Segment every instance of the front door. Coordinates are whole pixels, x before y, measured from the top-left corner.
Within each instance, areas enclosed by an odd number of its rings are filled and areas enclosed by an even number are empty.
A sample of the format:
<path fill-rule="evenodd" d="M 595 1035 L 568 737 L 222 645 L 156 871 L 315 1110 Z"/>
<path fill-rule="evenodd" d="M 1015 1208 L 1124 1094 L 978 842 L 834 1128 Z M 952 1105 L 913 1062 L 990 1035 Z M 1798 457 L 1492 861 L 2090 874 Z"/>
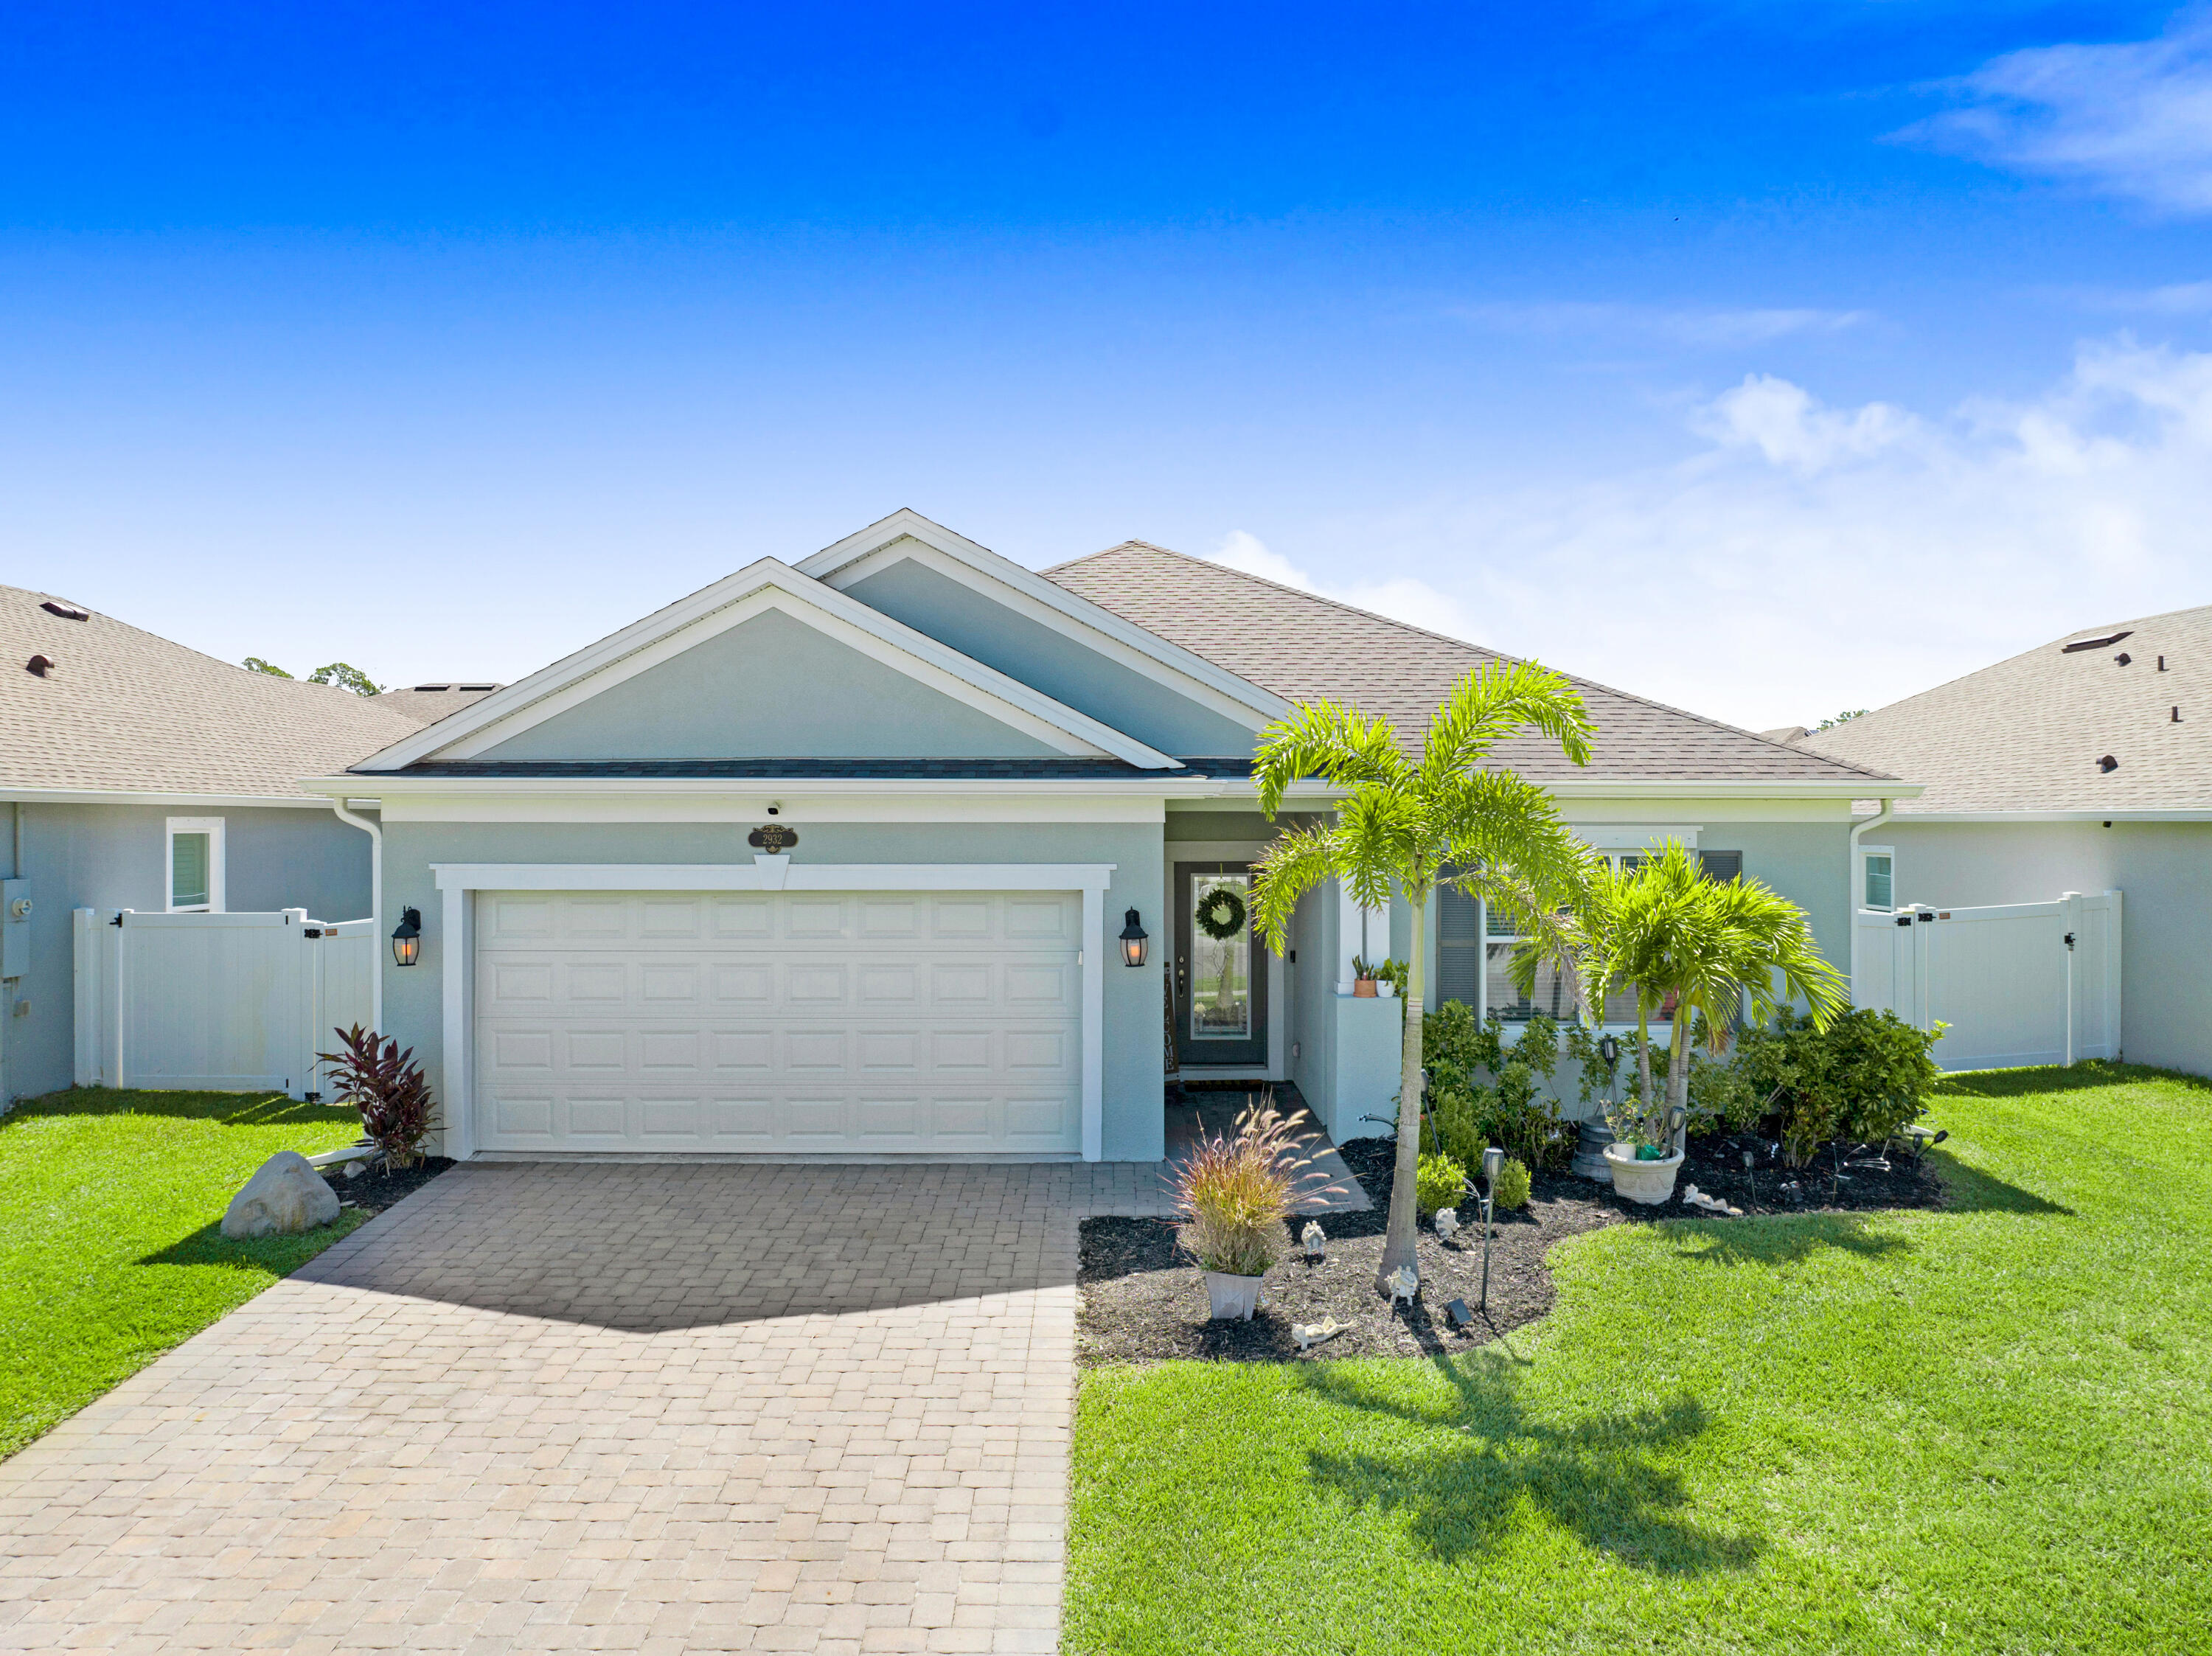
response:
<path fill-rule="evenodd" d="M 1251 866 L 1243 863 L 1180 863 L 1176 865 L 1177 925 L 1175 980 L 1177 1059 L 1182 1067 L 1264 1067 L 1267 1062 L 1267 971 L 1264 945 L 1251 930 Z"/>

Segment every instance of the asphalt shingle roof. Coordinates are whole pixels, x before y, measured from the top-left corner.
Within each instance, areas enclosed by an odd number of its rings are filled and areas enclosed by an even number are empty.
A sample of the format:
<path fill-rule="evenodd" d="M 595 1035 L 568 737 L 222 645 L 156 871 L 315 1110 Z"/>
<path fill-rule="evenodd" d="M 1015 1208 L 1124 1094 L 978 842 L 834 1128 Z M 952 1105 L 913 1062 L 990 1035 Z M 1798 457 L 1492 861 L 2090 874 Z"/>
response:
<path fill-rule="evenodd" d="M 422 721 L 343 689 L 273 677 L 222 662 L 94 611 L 77 622 L 40 607 L 48 602 L 81 611 L 86 607 L 21 589 L 0 587 L 0 788 L 303 798 L 300 778 L 330 774 L 420 728 Z M 42 677 L 26 670 L 33 655 L 46 655 L 54 664 Z"/>
<path fill-rule="evenodd" d="M 1941 686 L 1802 739 L 1805 749 L 1896 771 L 1927 786 L 1921 798 L 1899 802 L 1900 812 L 2212 809 L 2212 605 L 2082 629 Z M 2069 651 L 2066 645 L 2125 633 L 2111 643 Z M 2109 773 L 2098 762 L 2108 755 L 2118 762 Z"/>
<path fill-rule="evenodd" d="M 1417 746 L 1431 713 L 1448 690 L 1472 670 L 1514 658 L 1146 543 L 1133 541 L 1042 572 L 1060 586 L 1293 702 L 1328 699 L 1388 718 L 1409 748 Z M 1597 732 L 1591 765 L 1578 769 L 1543 738 L 1519 737 L 1499 749 L 1499 761 L 1533 779 L 1705 780 L 1739 782 L 1891 779 L 1882 774 L 1576 677 Z"/>

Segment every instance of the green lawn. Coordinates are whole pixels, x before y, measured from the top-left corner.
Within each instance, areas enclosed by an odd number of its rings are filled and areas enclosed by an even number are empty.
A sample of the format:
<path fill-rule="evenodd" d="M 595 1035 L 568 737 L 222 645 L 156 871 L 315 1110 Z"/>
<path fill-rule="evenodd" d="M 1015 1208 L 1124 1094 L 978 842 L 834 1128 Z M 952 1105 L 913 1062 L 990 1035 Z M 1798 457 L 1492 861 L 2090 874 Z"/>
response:
<path fill-rule="evenodd" d="M 222 1240 L 216 1228 L 228 1201 L 269 1155 L 286 1148 L 310 1154 L 349 1143 L 360 1131 L 356 1112 L 295 1102 L 276 1095 L 76 1089 L 25 1102 L 0 1120 L 0 1458 L 9 1454 L 161 1354 L 304 1263 L 360 1222 L 350 1209 L 334 1224 L 305 1234 L 238 1242 Z"/>
<path fill-rule="evenodd" d="M 1082 1381 L 1075 1441 L 1066 1648 L 1082 1653 L 1497 1651 L 2206 1651 L 2212 1635 L 2212 1088 L 2151 1071 L 2090 1065 L 1958 1077 L 1935 1103 L 1954 1210 L 1855 1220 L 1810 1216 L 1615 1228 L 1569 1242 L 1553 1255 L 1561 1299 L 1552 1316 L 1484 1350 L 1456 1358 L 1095 1370 Z"/>

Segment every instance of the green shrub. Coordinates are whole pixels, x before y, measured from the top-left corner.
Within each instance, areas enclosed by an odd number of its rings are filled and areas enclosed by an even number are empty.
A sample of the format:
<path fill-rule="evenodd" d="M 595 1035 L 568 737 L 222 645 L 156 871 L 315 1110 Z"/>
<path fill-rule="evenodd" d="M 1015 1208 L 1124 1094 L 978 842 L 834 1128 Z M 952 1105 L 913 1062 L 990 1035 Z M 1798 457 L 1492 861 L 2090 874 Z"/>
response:
<path fill-rule="evenodd" d="M 1826 1140 L 1881 1143 L 1917 1117 L 1941 1073 L 1930 1053 L 1942 1030 L 1922 1032 L 1888 1012 L 1861 1008 L 1844 1013 L 1820 1032 L 1807 1016 L 1784 1017 L 1774 1028 L 1747 1030 L 1739 1039 L 1735 1065 L 1742 1092 L 1729 1098 L 1730 1120 L 1778 1112 L 1787 1160 L 1802 1166 Z"/>
<path fill-rule="evenodd" d="M 1435 1144 L 1466 1166 L 1478 1165 L 1482 1149 L 1496 1143 L 1532 1166 L 1563 1167 L 1574 1152 L 1575 1125 L 1561 1120 L 1556 1096 L 1545 1096 L 1559 1059 L 1559 1025 L 1540 1014 L 1528 1021 L 1512 1046 L 1505 1044 L 1504 1022 L 1495 1015 L 1479 1023 L 1465 1003 L 1447 1001 L 1423 1022 L 1424 1064 L 1430 1075 L 1430 1119 Z"/>
<path fill-rule="evenodd" d="M 1455 1207 L 1466 1189 L 1466 1174 L 1463 1164 L 1446 1156 L 1432 1154 L 1420 1156 L 1417 1168 L 1416 1192 L 1419 1212 L 1425 1216 L 1446 1207 Z"/>
<path fill-rule="evenodd" d="M 1531 1176 L 1529 1170 L 1519 1159 L 1509 1156 L 1503 1164 L 1497 1178 L 1494 1199 L 1498 1207 L 1509 1210 L 1517 1210 L 1526 1205 L 1530 1195 Z"/>

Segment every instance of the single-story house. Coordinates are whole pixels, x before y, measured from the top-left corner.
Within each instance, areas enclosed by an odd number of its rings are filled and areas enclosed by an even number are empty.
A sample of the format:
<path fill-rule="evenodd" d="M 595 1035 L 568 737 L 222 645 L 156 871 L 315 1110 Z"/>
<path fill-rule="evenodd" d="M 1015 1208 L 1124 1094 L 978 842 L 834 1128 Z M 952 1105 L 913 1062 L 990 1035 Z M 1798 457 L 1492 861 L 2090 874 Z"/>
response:
<path fill-rule="evenodd" d="M 1898 800 L 1893 817 L 1863 832 L 1858 882 L 1869 907 L 1967 907 L 2047 901 L 2068 892 L 2123 891 L 2127 919 L 2122 968 L 2122 1042 L 2130 1060 L 2212 1074 L 2212 973 L 2205 970 L 2206 938 L 2212 936 L 2212 605 L 2083 629 L 1821 732 L 1773 731 L 1806 751 L 1912 778 L 1925 792 Z"/>
<path fill-rule="evenodd" d="M 1252 864 L 1276 829 L 1259 814 L 1249 770 L 1256 733 L 1302 700 L 1331 697 L 1391 718 L 1411 744 L 1445 690 L 1493 652 L 1139 542 L 1037 573 L 905 511 L 795 563 L 768 557 L 445 718 L 311 776 L 304 786 L 377 826 L 379 929 L 417 931 L 411 965 L 383 953 L 382 1023 L 422 1057 L 444 1107 L 446 1151 L 461 1156 L 647 1154 L 997 1156 L 1155 1160 L 1164 1153 L 1165 1043 L 1188 1080 L 1292 1081 L 1340 1138 L 1391 1108 L 1401 1009 L 1348 993 L 1353 953 L 1406 952 L 1409 916 L 1363 913 L 1334 892 L 1308 898 L 1284 955 L 1193 925 L 1194 909 L 1221 889 L 1246 902 Z M 1623 855 L 1674 836 L 1802 903 L 1832 959 L 1850 952 L 1853 801 L 1915 792 L 1874 769 L 1582 682 L 1599 735 L 1586 769 L 1530 741 L 1503 755 L 1550 786 L 1589 844 Z M 1443 900 L 1430 926 L 1435 993 L 1525 1017 L 1503 969 L 1510 931 L 1467 901 Z M 1285 802 L 1292 821 L 1330 811 L 1334 796 L 1316 783 Z"/>
<path fill-rule="evenodd" d="M 422 689 L 372 697 L 255 672 L 212 658 L 56 595 L 0 586 L 0 858 L 8 871 L 0 914 L 0 1101 L 65 1088 L 72 1078 L 72 908 L 154 911 L 307 909 L 314 918 L 338 920 L 370 914 L 373 862 L 367 834 L 340 818 L 331 798 L 303 790 L 301 778 L 343 767 L 495 688 Z"/>

